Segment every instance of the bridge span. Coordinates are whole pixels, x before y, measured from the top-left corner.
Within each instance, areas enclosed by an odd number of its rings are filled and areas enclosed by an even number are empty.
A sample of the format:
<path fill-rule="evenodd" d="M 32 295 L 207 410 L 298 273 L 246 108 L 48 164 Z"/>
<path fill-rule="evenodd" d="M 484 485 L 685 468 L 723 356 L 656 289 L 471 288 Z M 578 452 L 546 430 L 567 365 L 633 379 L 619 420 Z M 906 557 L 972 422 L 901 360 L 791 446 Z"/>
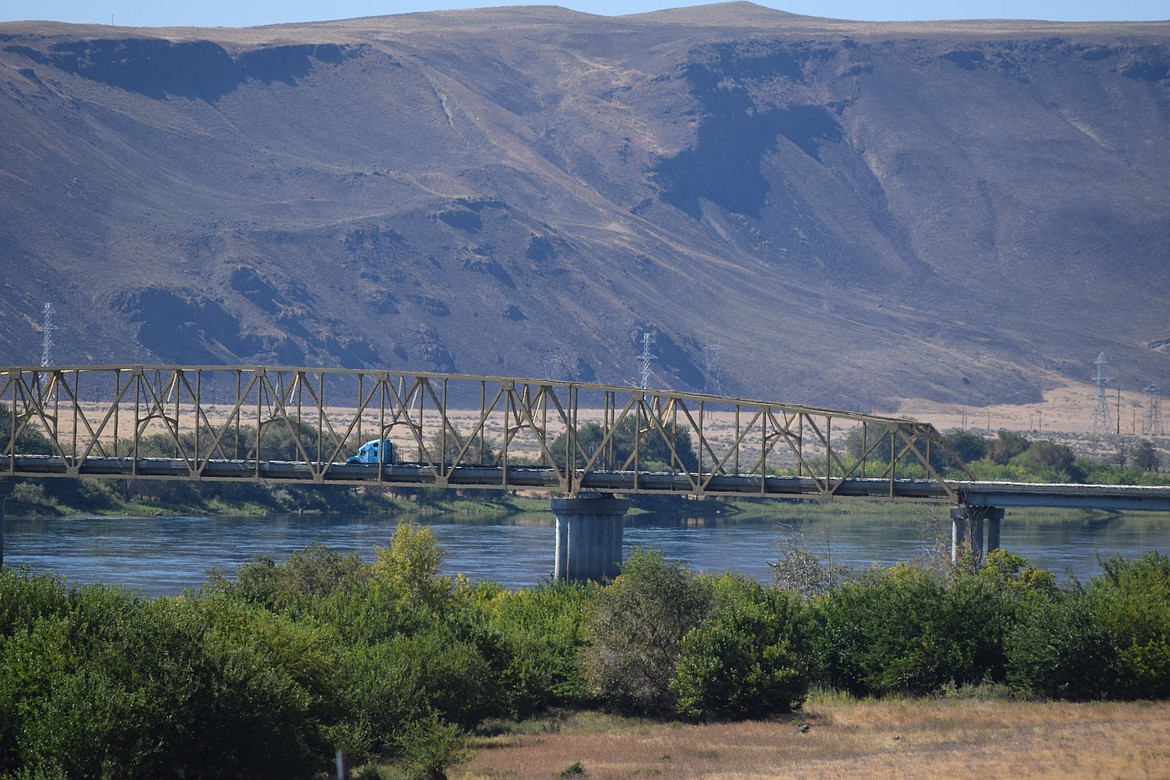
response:
<path fill-rule="evenodd" d="M 998 522 L 1004 506 L 1065 506 L 1170 511 L 1170 488 L 978 483 L 932 425 L 913 420 L 722 396 L 549 380 L 431 373 L 283 367 L 143 366 L 0 367 L 0 484 L 15 478 L 78 477 L 222 481 L 249 480 L 419 488 L 526 490 L 552 493 L 558 518 L 557 574 L 568 577 L 613 575 L 620 553 L 622 503 L 612 494 L 646 493 L 798 499 L 878 499 L 943 503 L 954 507 L 954 552 L 987 521 L 989 546 L 998 546 Z M 380 463 L 350 463 L 349 457 L 367 440 L 390 442 Z M 579 568 L 573 564 L 574 538 L 593 538 L 597 527 L 605 528 Z M 966 473 L 968 480 L 947 480 L 947 474 Z"/>

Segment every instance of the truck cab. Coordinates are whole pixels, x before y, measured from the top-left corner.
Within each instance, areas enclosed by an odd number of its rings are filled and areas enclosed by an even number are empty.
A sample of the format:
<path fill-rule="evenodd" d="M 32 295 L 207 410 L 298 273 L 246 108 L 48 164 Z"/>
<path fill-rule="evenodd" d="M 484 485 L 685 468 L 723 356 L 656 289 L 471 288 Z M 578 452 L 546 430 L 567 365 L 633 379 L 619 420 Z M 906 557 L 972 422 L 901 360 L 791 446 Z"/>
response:
<path fill-rule="evenodd" d="M 347 464 L 388 464 L 393 462 L 393 443 L 389 440 L 371 440 L 361 445 L 356 455 L 351 456 L 346 460 Z"/>

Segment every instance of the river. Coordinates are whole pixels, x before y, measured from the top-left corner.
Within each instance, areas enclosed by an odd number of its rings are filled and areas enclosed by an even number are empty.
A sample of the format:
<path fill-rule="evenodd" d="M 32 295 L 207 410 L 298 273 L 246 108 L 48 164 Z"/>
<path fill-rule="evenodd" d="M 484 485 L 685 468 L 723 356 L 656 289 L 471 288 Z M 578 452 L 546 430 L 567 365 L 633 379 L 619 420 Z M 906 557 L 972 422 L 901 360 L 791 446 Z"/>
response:
<path fill-rule="evenodd" d="M 203 584 L 213 566 L 230 574 L 253 557 L 267 555 L 282 563 L 289 554 L 314 542 L 372 561 L 375 547 L 388 545 L 398 519 L 394 517 L 291 516 L 253 518 L 139 517 L 7 518 L 4 564 L 56 573 L 72 583 L 101 582 L 128 586 L 149 596 L 174 595 Z M 683 561 L 696 571 L 734 571 L 765 581 L 771 580 L 769 564 L 794 547 L 802 547 L 858 570 L 927 556 L 950 530 L 945 509 L 881 505 L 876 509 L 807 510 L 801 505 L 782 505 L 773 516 L 762 519 L 627 516 L 624 532 L 625 554 L 637 547 L 662 551 L 668 559 Z M 1170 518 L 1155 513 L 1049 512 L 1030 515 L 1009 512 L 1002 529 L 1002 546 L 1063 577 L 1085 580 L 1099 573 L 1098 555 L 1140 556 L 1151 550 L 1170 551 Z M 483 522 L 459 516 L 422 518 L 446 552 L 445 572 L 464 574 L 476 581 L 490 579 L 510 588 L 529 587 L 552 575 L 555 528 L 551 514 L 536 514 Z"/>

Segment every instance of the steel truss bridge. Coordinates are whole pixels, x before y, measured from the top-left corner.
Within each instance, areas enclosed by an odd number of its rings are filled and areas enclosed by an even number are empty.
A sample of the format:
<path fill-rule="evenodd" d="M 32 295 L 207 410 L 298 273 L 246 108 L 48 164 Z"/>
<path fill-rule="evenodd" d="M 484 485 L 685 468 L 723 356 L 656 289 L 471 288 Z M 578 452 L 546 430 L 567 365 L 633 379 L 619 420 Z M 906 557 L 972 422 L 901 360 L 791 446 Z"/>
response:
<path fill-rule="evenodd" d="M 688 495 L 828 499 L 885 499 L 981 506 L 1066 506 L 1170 510 L 1170 489 L 1103 486 L 1021 485 L 945 479 L 938 464 L 967 469 L 931 424 L 911 420 L 720 396 L 546 380 L 415 372 L 273 367 L 171 366 L 0 367 L 0 476 L 234 481 L 247 480 L 417 488 L 465 488 L 542 491 L 571 497 L 586 493 L 668 493 Z M 346 463 L 362 442 L 379 439 L 394 442 L 393 458 L 379 464 Z"/>

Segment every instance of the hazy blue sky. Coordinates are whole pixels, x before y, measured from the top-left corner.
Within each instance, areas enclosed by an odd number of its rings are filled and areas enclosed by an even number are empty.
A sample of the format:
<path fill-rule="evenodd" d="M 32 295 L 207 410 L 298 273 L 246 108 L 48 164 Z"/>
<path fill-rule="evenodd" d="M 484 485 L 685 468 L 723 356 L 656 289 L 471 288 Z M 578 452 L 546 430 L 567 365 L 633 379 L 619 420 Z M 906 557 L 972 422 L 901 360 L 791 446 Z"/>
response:
<path fill-rule="evenodd" d="M 570 0 L 536 3 L 469 0 L 334 0 L 328 2 L 301 0 L 264 0 L 253 2 L 234 0 L 204 0 L 200 2 L 163 0 L 0 0 L 0 21 L 44 19 L 78 23 L 98 23 L 131 26 L 250 26 L 263 24 L 336 19 L 445 9 L 527 4 L 560 5 L 588 13 L 614 15 L 701 4 L 684 0 Z M 911 0 L 759 0 L 762 5 L 801 14 L 857 20 L 906 20 L 995 18 L 1063 20 L 1068 21 L 1117 20 L 1170 20 L 1170 4 L 1165 0 L 1115 0 L 1111 2 L 1080 0 L 957 0 L 945 3 Z"/>

